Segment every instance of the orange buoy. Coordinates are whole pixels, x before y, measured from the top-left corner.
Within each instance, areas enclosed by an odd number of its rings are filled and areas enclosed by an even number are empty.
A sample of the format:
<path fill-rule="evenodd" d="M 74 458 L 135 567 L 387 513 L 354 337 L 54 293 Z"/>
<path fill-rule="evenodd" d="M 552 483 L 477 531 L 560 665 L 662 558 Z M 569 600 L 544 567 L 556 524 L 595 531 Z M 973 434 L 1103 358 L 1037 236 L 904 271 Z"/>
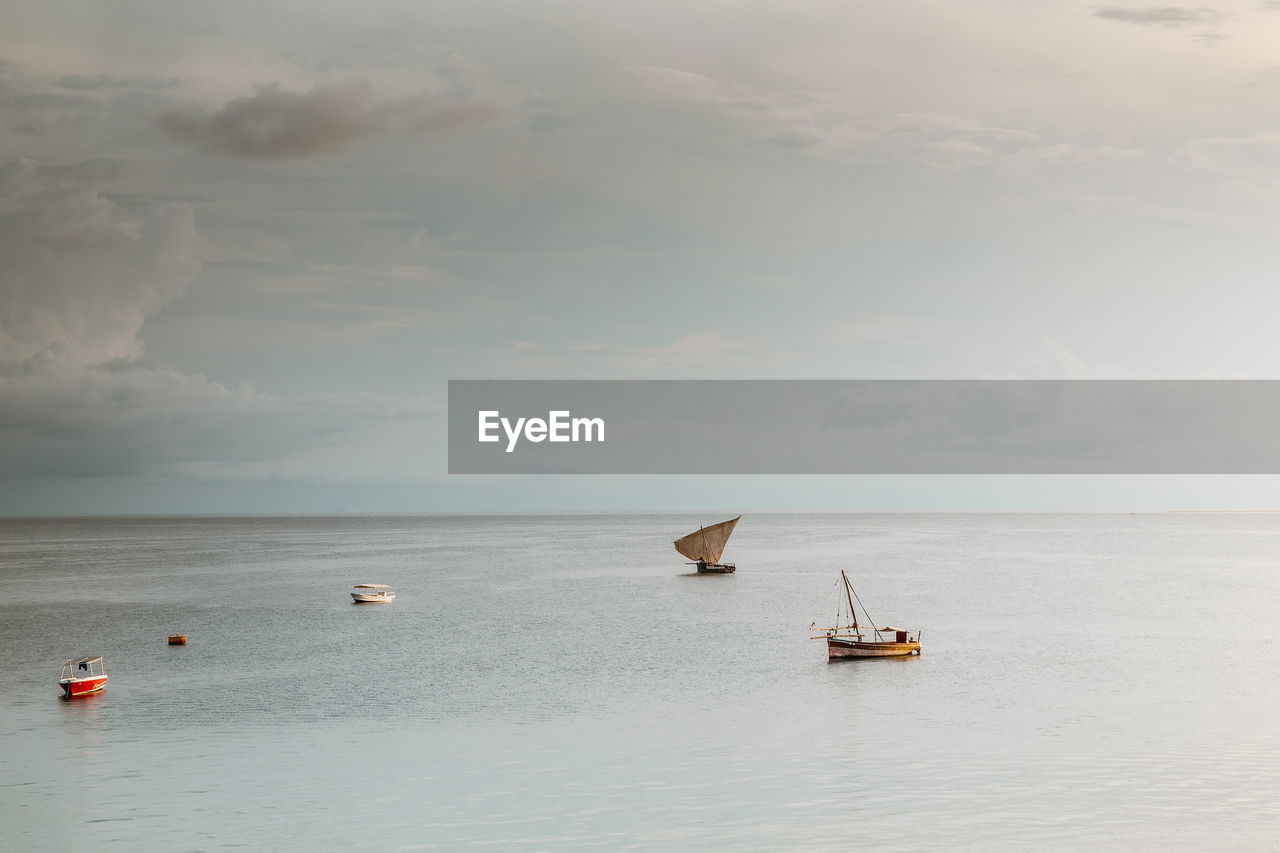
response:
<path fill-rule="evenodd" d="M 187 642 L 187 636 L 184 634 L 173 634 L 168 637 L 168 645 L 185 645 Z"/>

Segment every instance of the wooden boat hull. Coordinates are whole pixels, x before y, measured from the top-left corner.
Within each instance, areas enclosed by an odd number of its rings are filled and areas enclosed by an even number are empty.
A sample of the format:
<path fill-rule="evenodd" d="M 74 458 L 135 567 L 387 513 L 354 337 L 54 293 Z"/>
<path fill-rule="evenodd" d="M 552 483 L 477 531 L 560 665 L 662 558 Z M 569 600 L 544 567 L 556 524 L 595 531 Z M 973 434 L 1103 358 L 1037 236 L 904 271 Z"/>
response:
<path fill-rule="evenodd" d="M 709 564 L 699 563 L 697 566 L 697 572 L 707 574 L 723 574 L 734 573 L 736 570 L 736 564 Z"/>
<path fill-rule="evenodd" d="M 875 642 L 827 638 L 829 660 L 859 658 L 891 657 L 921 654 L 920 642 Z"/>
<path fill-rule="evenodd" d="M 353 603 L 359 604 L 376 603 L 389 603 L 395 599 L 395 594 L 383 595 L 360 593 L 351 593 L 353 599 Z"/>
<path fill-rule="evenodd" d="M 105 675 L 60 680 L 59 685 L 63 692 L 65 698 L 75 698 L 98 692 L 104 689 L 108 679 Z"/>
<path fill-rule="evenodd" d="M 186 635 L 170 635 L 168 638 L 168 645 L 184 645 L 187 643 L 187 639 Z"/>

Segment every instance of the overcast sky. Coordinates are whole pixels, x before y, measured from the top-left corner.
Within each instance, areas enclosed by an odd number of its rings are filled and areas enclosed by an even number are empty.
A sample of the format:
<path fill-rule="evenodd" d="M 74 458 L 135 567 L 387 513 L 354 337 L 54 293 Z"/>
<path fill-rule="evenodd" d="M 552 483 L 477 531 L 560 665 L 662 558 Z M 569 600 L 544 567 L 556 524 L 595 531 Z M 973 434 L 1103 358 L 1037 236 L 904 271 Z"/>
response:
<path fill-rule="evenodd" d="M 449 378 L 1279 378 L 1280 3 L 1255 0 L 1192 7 L 1066 2 L 469 2 L 26 2 L 0 1 L 0 513 L 543 509 L 1280 508 L 1280 489 L 1271 479 L 869 478 L 450 478 L 445 475 L 445 381 Z"/>

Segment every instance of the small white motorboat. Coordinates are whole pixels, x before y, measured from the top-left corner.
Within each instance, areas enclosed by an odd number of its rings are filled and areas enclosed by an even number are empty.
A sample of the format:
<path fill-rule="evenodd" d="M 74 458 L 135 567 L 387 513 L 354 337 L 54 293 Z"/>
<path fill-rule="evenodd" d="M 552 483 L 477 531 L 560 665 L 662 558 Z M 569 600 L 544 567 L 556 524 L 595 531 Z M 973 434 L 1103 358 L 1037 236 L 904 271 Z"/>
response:
<path fill-rule="evenodd" d="M 351 594 L 354 603 L 387 603 L 395 600 L 396 594 L 387 584 L 357 584 Z"/>

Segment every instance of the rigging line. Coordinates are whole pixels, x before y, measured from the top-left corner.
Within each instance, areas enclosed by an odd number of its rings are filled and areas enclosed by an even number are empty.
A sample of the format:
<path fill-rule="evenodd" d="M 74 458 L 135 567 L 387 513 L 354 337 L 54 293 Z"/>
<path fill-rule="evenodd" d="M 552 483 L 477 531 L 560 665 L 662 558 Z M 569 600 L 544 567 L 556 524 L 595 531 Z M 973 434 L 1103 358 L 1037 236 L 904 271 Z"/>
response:
<path fill-rule="evenodd" d="M 842 570 L 841 577 L 844 583 L 846 590 L 846 600 L 850 610 L 851 626 L 861 639 L 861 632 L 858 626 L 854 610 L 853 599 L 853 589 L 847 577 L 847 573 Z"/>
<path fill-rule="evenodd" d="M 853 591 L 853 595 L 858 601 L 859 605 L 863 607 L 864 614 L 865 614 L 870 622 L 878 642 L 881 640 L 880 632 L 875 625 L 875 621 L 870 616 L 865 605 L 855 591 Z"/>
<path fill-rule="evenodd" d="M 833 584 L 833 586 L 829 592 L 823 606 L 828 606 L 825 602 L 829 602 L 829 600 L 832 595 L 836 590 L 840 583 L 838 578 Z M 839 616 L 837 616 L 837 625 L 839 620 Z"/>

